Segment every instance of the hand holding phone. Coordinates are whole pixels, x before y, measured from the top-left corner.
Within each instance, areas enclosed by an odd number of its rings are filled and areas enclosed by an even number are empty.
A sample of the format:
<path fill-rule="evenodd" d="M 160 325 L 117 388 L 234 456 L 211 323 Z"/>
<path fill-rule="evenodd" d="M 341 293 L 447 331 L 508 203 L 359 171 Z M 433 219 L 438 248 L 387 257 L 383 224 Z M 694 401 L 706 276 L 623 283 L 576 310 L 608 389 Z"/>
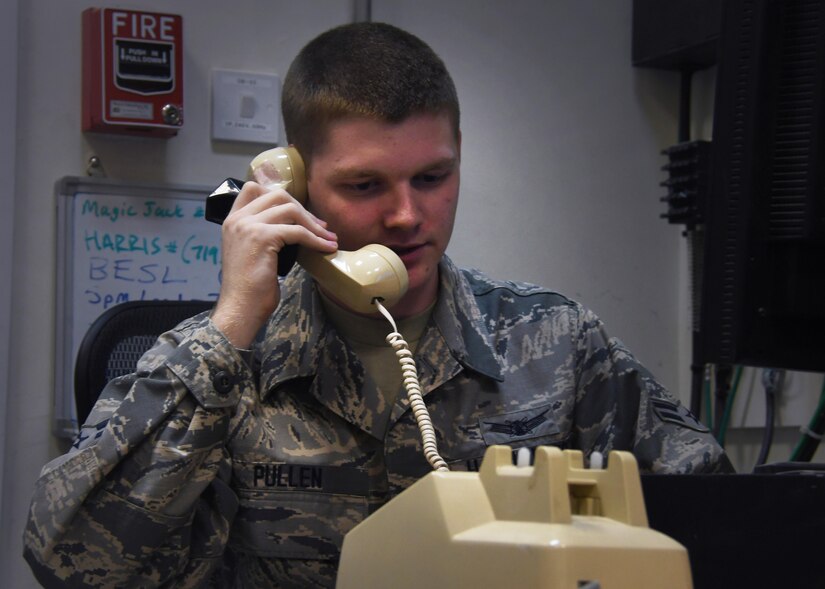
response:
<path fill-rule="evenodd" d="M 324 250 L 313 237 L 313 230 L 319 239 L 325 230 L 318 232 L 316 224 L 323 225 L 304 209 L 307 218 L 301 216 L 291 221 L 311 228 L 310 235 L 301 234 L 302 239 L 294 239 L 278 251 L 278 275 L 284 275 L 296 260 L 309 272 L 322 288 L 353 310 L 363 313 L 375 312 L 374 299 L 380 299 L 389 309 L 404 296 L 408 286 L 408 277 L 403 263 L 393 251 L 381 244 L 371 244 L 353 252 L 339 250 L 333 253 Z M 222 224 L 230 212 L 239 208 L 234 204 L 241 195 L 243 206 L 249 205 L 259 215 L 262 204 L 252 202 L 262 196 L 276 206 L 291 204 L 276 199 L 283 189 L 298 203 L 305 204 L 308 198 L 304 164 L 297 151 L 292 147 L 272 149 L 262 153 L 251 162 L 247 177 L 266 183 L 259 191 L 268 190 L 272 192 L 259 194 L 253 199 L 244 189 L 244 182 L 229 178 L 206 199 L 206 220 Z M 293 216 L 300 214 L 292 211 Z"/>

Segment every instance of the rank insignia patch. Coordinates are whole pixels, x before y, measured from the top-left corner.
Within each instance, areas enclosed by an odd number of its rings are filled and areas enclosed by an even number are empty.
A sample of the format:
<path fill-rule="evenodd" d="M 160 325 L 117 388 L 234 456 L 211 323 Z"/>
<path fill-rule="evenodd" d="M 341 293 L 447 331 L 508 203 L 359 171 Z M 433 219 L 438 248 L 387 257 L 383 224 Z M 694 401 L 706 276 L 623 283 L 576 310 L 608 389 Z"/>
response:
<path fill-rule="evenodd" d="M 697 420 L 695 416 L 685 407 L 665 399 L 653 398 L 651 403 L 657 416 L 663 421 L 686 427 L 702 433 L 706 433 L 710 431 L 707 427 Z"/>

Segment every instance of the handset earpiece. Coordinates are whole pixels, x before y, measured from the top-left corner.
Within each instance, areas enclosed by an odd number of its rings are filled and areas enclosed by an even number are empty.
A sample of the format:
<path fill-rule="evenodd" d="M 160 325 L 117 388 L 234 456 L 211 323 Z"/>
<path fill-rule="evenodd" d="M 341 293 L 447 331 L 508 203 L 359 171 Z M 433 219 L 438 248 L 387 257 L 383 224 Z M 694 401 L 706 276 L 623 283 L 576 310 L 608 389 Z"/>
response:
<path fill-rule="evenodd" d="M 389 309 L 402 298 L 408 287 L 408 277 L 405 266 L 396 253 L 381 244 L 371 244 L 353 252 L 339 250 L 333 254 L 326 254 L 294 246 L 288 246 L 278 253 L 278 275 L 285 276 L 296 260 L 308 271 L 323 288 L 352 309 L 361 313 L 371 313 L 377 311 L 372 300 L 379 299 Z M 273 188 L 282 188 L 303 204 L 307 203 L 307 185 L 305 167 L 300 155 L 294 147 L 280 147 L 265 151 L 254 158 L 250 164 L 248 172 L 249 179 L 255 179 Z M 229 177 L 206 199 L 205 218 L 221 225 L 229 212 L 244 182 Z"/>
<path fill-rule="evenodd" d="M 253 159 L 247 172 L 247 180 L 253 180 L 257 174 L 266 178 L 264 184 L 274 188 L 283 188 L 302 204 L 306 205 L 307 195 L 307 189 L 305 167 L 302 159 L 295 148 L 290 146 L 285 148 L 281 147 L 268 150 L 260 154 Z M 204 216 L 207 220 L 221 225 L 229 213 L 235 200 L 243 185 L 244 181 L 233 178 L 228 178 L 207 197 Z"/>
<path fill-rule="evenodd" d="M 307 187 L 306 172 L 303 160 L 297 150 L 293 146 L 279 147 L 262 152 L 251 161 L 247 174 L 247 180 L 255 180 L 268 186 L 282 188 L 303 205 L 307 204 Z"/>

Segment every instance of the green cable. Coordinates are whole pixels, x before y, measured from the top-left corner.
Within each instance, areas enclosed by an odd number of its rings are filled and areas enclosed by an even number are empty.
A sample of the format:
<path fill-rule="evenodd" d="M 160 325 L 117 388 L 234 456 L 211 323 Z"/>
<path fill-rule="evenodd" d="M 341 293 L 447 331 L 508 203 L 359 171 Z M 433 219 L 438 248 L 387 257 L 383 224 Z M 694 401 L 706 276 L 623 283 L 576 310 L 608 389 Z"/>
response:
<path fill-rule="evenodd" d="M 802 435 L 791 455 L 790 461 L 809 461 L 819 445 L 819 440 L 805 432 L 812 432 L 816 434 L 823 433 L 816 430 L 821 427 L 821 423 L 825 417 L 825 381 L 824 379 L 818 405 L 808 425 L 807 430 L 804 430 Z"/>

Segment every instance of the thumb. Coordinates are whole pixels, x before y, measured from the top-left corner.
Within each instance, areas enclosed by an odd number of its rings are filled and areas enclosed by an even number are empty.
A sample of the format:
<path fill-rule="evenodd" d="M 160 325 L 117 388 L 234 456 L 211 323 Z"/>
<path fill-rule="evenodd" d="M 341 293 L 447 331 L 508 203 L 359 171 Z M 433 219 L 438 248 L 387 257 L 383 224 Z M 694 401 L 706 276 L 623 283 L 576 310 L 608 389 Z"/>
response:
<path fill-rule="evenodd" d="M 271 189 L 284 187 L 289 180 L 283 177 L 275 165 L 268 161 L 264 161 L 252 170 L 252 175 L 254 180 L 261 185 Z"/>

